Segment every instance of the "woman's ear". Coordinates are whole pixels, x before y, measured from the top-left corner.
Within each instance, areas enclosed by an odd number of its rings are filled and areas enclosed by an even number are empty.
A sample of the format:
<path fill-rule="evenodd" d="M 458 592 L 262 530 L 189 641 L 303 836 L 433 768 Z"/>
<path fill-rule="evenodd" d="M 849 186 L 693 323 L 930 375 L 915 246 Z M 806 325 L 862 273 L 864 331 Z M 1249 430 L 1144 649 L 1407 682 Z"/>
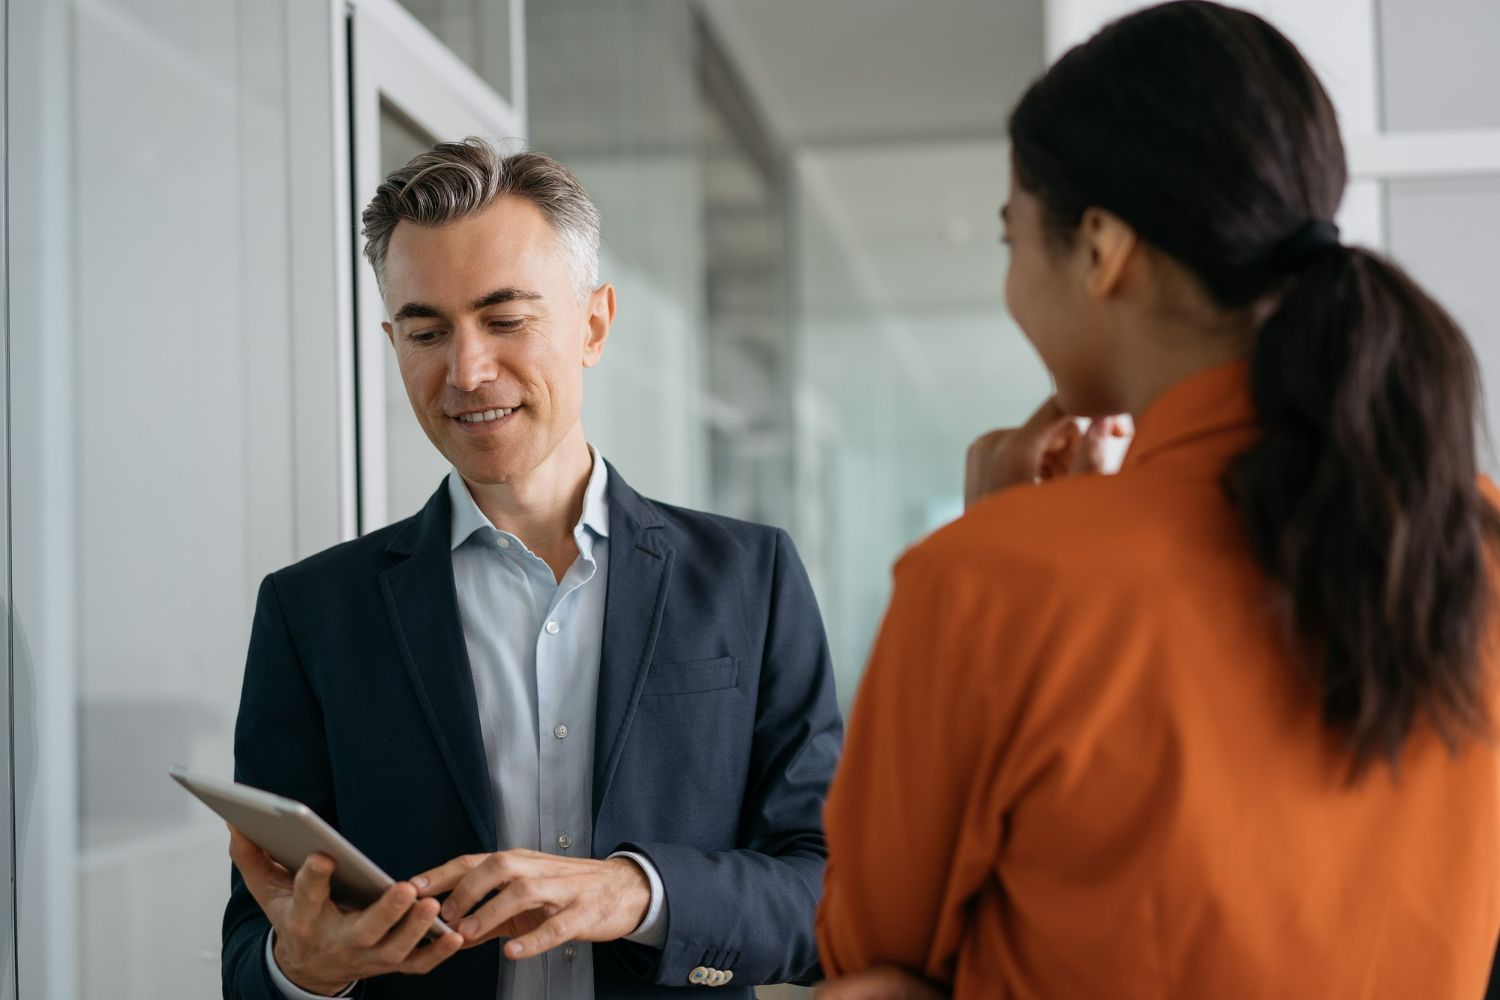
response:
<path fill-rule="evenodd" d="M 1086 255 L 1085 290 L 1089 296 L 1098 299 L 1108 298 L 1117 293 L 1124 279 L 1128 267 L 1140 245 L 1139 234 L 1120 217 L 1103 209 L 1091 208 L 1086 210 L 1079 225 L 1078 239 Z"/>

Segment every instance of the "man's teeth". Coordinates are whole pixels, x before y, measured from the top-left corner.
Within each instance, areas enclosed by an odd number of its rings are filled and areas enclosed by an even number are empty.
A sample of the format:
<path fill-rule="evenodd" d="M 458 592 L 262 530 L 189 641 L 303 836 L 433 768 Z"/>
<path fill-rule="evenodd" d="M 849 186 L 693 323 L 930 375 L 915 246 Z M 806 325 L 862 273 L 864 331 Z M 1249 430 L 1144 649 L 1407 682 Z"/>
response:
<path fill-rule="evenodd" d="M 499 419 L 512 413 L 515 408 L 494 409 L 476 413 L 463 414 L 458 416 L 459 421 L 472 423 L 487 422 Z"/>

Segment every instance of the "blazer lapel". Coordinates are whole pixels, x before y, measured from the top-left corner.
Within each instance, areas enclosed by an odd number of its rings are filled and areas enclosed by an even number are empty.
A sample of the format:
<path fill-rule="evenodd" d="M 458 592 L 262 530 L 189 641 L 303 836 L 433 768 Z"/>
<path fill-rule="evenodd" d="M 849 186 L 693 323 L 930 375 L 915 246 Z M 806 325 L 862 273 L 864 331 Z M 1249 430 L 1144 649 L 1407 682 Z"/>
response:
<path fill-rule="evenodd" d="M 418 515 L 399 532 L 386 549 L 408 558 L 380 575 L 380 582 L 397 641 L 419 702 L 484 850 L 496 850 L 497 837 L 494 809 L 476 699 L 458 607 L 451 560 L 450 505 L 445 482 Z"/>
<path fill-rule="evenodd" d="M 613 466 L 609 466 L 607 494 L 610 507 L 610 542 L 605 611 L 598 686 L 592 803 L 595 822 L 614 774 L 646 679 L 667 597 L 674 553 L 661 539 L 661 522 L 653 507 L 622 480 Z"/>

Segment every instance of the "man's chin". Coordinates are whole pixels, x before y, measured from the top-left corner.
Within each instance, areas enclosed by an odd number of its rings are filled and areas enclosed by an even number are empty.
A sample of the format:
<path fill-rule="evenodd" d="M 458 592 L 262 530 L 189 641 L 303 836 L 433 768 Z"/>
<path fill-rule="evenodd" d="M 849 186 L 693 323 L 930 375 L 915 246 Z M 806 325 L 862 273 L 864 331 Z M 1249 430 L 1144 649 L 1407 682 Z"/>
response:
<path fill-rule="evenodd" d="M 452 462 L 467 483 L 486 486 L 507 485 L 523 479 L 530 470 L 513 461 L 470 461 Z"/>
<path fill-rule="evenodd" d="M 557 457 L 557 446 L 537 437 L 513 434 L 503 447 L 499 440 L 476 441 L 472 439 L 451 437 L 444 441 L 446 447 L 439 449 L 469 484 L 485 486 L 503 486 L 525 482 Z"/>
<path fill-rule="evenodd" d="M 477 446 L 475 441 L 459 438 L 446 440 L 439 449 L 448 461 L 468 483 L 486 485 L 498 485 L 510 483 L 524 477 L 536 463 L 528 460 L 529 452 L 514 447 L 500 448 L 496 442 L 490 442 L 484 447 Z"/>

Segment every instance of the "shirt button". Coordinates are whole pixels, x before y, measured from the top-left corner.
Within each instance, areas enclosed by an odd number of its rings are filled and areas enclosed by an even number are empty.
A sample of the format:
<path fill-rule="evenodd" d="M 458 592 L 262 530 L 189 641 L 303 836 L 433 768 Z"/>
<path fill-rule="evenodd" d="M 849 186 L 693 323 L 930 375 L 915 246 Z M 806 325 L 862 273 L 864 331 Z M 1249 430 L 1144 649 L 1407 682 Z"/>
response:
<path fill-rule="evenodd" d="M 501 536 L 496 540 L 500 549 L 509 549 L 511 544 L 508 538 Z"/>
<path fill-rule="evenodd" d="M 545 626 L 545 630 L 548 634 L 555 635 L 560 631 L 560 624 L 555 620 L 549 620 Z"/>
<path fill-rule="evenodd" d="M 573 838 L 567 834 L 563 834 L 558 837 L 557 843 L 561 849 L 566 850 L 570 848 L 573 844 Z"/>
<path fill-rule="evenodd" d="M 566 725 L 558 724 L 553 731 L 556 738 L 560 740 L 566 739 L 568 732 Z"/>
<path fill-rule="evenodd" d="M 568 961 L 572 961 L 577 955 L 577 947 L 569 943 L 563 950 L 563 957 Z"/>

